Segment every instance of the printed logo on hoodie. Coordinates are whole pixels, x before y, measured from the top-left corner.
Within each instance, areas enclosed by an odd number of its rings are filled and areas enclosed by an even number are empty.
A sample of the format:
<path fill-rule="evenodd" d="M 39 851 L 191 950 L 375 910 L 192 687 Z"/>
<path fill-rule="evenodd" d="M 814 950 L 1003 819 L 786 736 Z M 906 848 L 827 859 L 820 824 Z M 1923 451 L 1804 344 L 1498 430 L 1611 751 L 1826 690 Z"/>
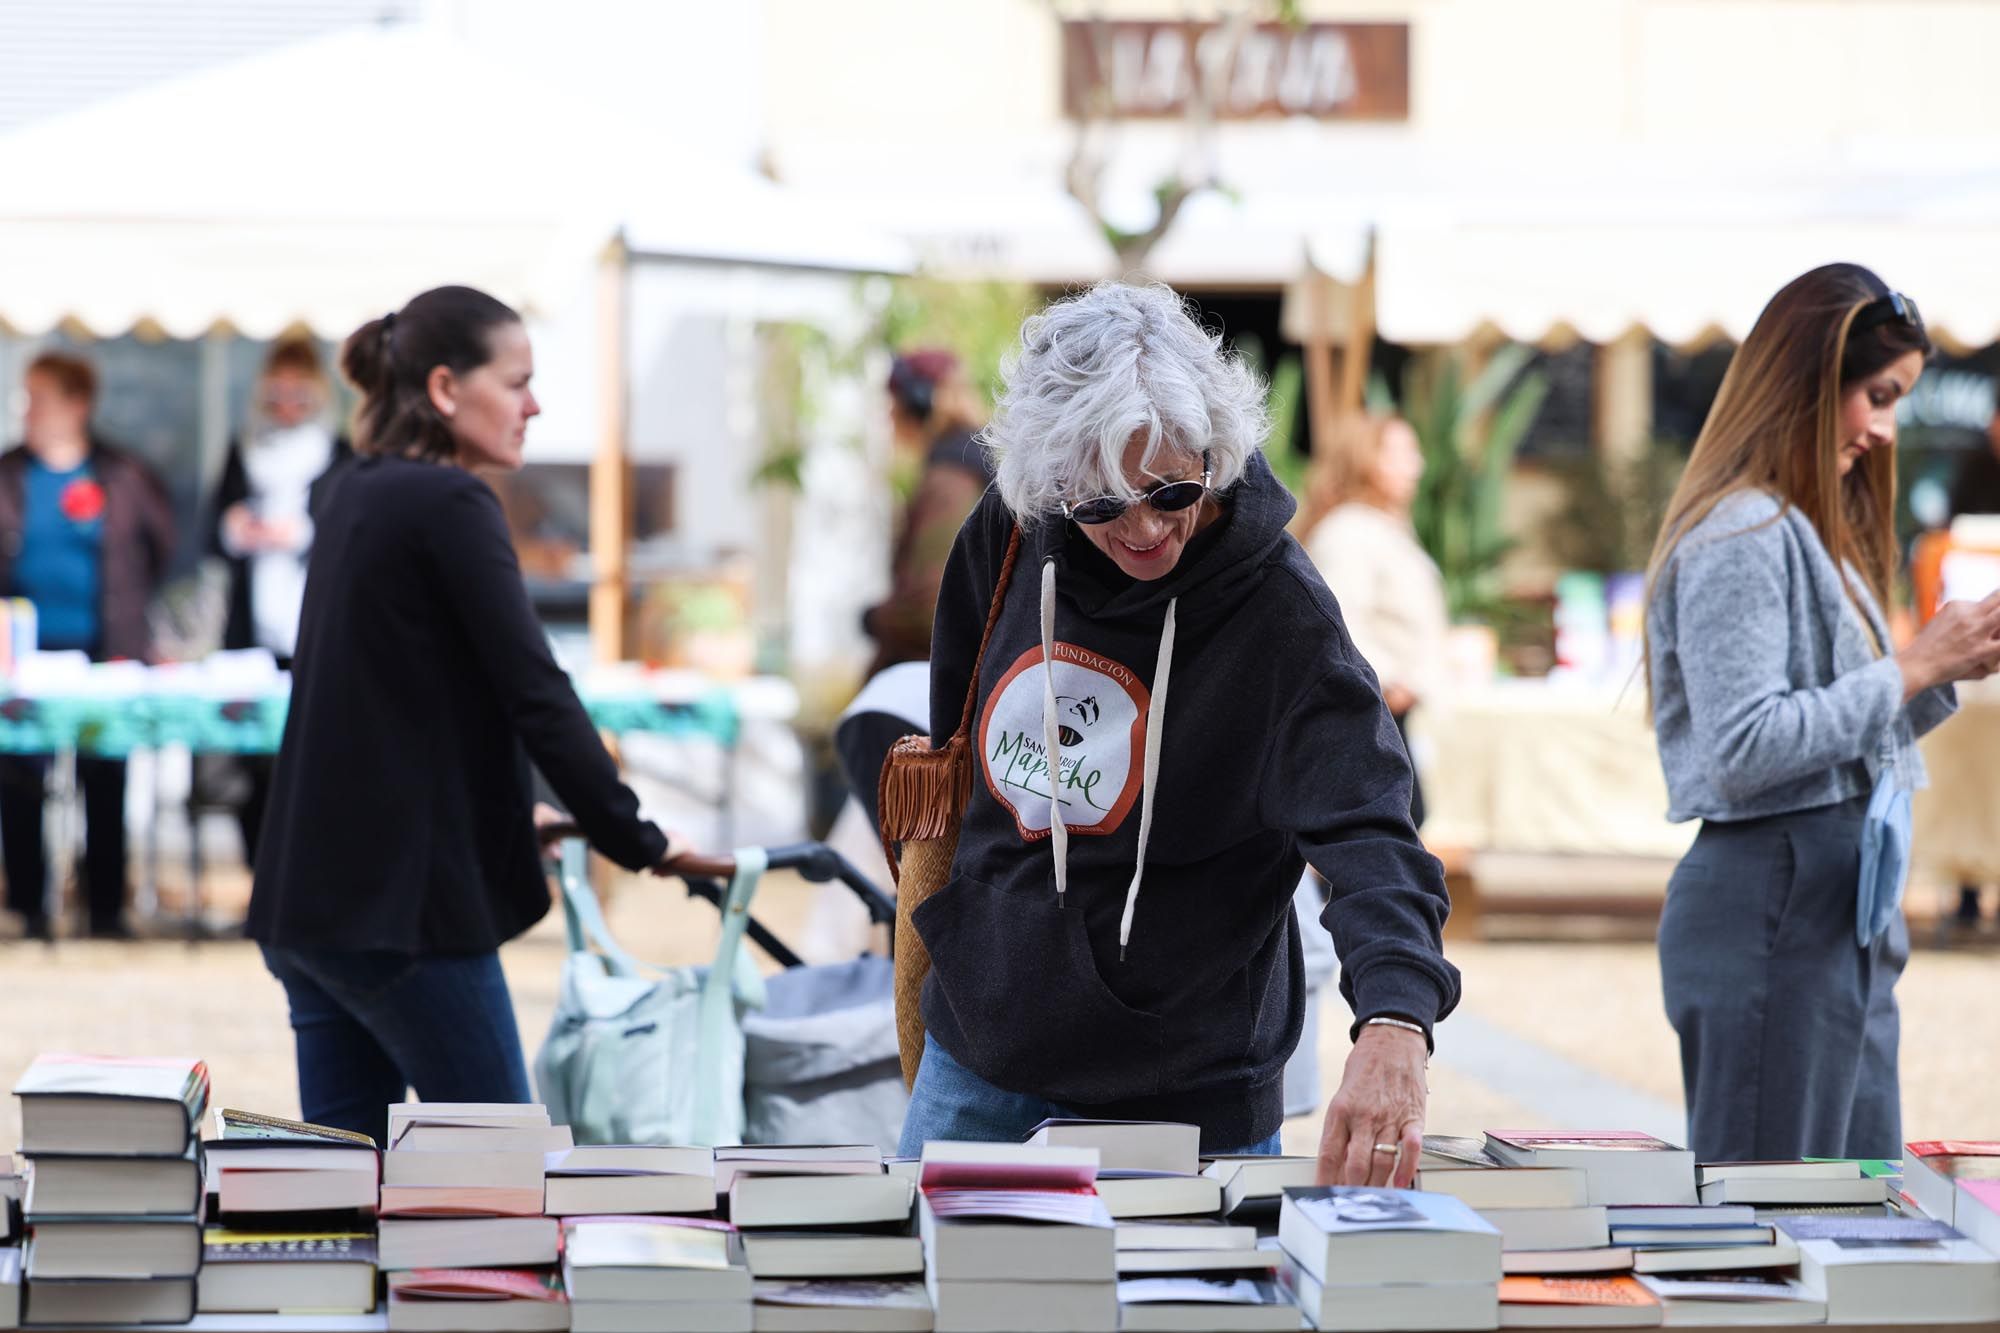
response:
<path fill-rule="evenodd" d="M 1053 768 L 1067 828 L 1072 835 L 1116 833 L 1137 801 L 1142 781 L 1148 691 L 1129 668 L 1086 649 L 1059 640 L 1053 645 L 1060 758 Z M 1013 814 L 1022 838 L 1031 842 L 1050 836 L 1051 766 L 1046 750 L 1043 711 L 1046 676 L 1039 644 L 1023 653 L 988 696 L 978 731 L 982 769 L 991 795 Z"/>

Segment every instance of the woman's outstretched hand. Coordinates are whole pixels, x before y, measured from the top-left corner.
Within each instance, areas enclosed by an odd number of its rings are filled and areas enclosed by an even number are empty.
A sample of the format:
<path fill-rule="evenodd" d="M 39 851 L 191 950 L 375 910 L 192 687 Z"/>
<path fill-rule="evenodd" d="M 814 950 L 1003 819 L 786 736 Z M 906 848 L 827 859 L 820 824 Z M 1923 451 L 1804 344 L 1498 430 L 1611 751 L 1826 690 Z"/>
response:
<path fill-rule="evenodd" d="M 1413 1183 L 1420 1159 L 1428 1089 L 1426 1081 L 1427 1046 L 1422 1034 L 1386 1025 L 1363 1026 L 1346 1063 L 1341 1083 L 1328 1108 L 1320 1146 L 1317 1179 L 1320 1184 L 1408 1188 Z"/>

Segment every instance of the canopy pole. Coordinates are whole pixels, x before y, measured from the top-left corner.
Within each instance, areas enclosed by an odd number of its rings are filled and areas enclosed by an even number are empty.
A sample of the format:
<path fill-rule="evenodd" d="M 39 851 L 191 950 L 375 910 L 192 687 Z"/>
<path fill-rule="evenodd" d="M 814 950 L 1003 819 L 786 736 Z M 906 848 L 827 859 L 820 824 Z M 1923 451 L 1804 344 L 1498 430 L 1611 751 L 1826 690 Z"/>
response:
<path fill-rule="evenodd" d="M 1306 329 L 1303 352 L 1310 446 L 1313 459 L 1323 460 L 1329 456 L 1335 423 L 1341 408 L 1336 395 L 1330 295 L 1331 279 L 1316 270 L 1309 270 L 1304 283 L 1307 306 Z"/>
<path fill-rule="evenodd" d="M 596 660 L 607 664 L 626 660 L 629 646 L 627 592 L 632 506 L 627 440 L 629 406 L 626 369 L 626 300 L 627 252 L 622 235 L 612 240 L 599 260 L 597 287 L 598 439 L 589 474 L 590 551 L 593 580 L 589 598 L 589 629 Z"/>
<path fill-rule="evenodd" d="M 1375 285 L 1376 273 L 1374 236 L 1370 233 L 1363 273 L 1349 291 L 1350 307 L 1346 327 L 1345 345 L 1342 355 L 1338 407 L 1342 413 L 1358 413 L 1365 409 L 1368 375 L 1371 364 L 1375 329 Z"/>
<path fill-rule="evenodd" d="M 1594 441 L 1599 458 L 1607 462 L 1630 462 L 1643 454 L 1653 427 L 1653 376 L 1651 335 L 1645 328 L 1634 328 L 1615 340 L 1596 347 L 1594 361 L 1592 416 Z"/>

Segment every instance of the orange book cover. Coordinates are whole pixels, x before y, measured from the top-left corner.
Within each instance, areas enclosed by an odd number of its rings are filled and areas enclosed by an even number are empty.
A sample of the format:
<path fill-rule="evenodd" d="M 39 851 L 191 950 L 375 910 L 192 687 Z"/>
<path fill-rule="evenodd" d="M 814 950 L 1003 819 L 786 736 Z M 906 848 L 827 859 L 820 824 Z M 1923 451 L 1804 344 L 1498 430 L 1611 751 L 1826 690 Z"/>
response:
<path fill-rule="evenodd" d="M 1624 1275 L 1605 1277 L 1543 1277 L 1519 1275 L 1502 1277 L 1498 1296 L 1502 1303 L 1522 1304 L 1591 1306 L 1649 1306 L 1658 1304 L 1657 1299 L 1636 1278 Z"/>

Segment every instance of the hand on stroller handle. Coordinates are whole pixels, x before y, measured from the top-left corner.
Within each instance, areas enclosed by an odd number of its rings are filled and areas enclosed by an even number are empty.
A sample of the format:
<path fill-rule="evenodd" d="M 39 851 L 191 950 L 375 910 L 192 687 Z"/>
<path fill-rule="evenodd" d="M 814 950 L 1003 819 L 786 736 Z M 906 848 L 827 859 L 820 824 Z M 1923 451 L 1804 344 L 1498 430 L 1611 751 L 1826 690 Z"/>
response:
<path fill-rule="evenodd" d="M 863 902 L 872 923 L 894 926 L 894 902 L 837 851 L 819 842 L 805 842 L 768 849 L 768 869 L 794 871 L 810 882 L 822 883 L 838 879 Z M 670 842 L 668 854 L 648 870 L 652 874 L 689 880 L 730 880 L 738 869 L 733 855 L 700 853 L 675 842 Z M 536 829 L 544 850 L 551 852 L 562 841 L 584 838 L 578 825 L 545 806 L 536 807 Z"/>

